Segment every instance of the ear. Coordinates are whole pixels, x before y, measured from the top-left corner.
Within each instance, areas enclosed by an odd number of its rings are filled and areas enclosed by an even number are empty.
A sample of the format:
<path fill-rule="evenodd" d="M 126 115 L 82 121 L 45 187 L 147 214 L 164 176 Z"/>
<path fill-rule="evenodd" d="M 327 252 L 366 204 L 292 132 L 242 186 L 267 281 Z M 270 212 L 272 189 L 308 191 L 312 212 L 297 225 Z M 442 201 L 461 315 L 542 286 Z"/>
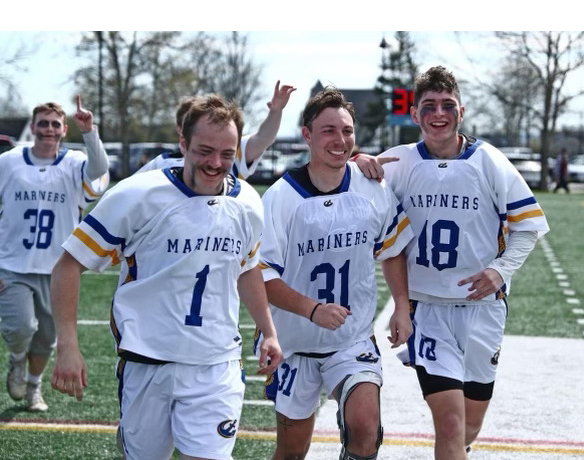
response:
<path fill-rule="evenodd" d="M 310 146 L 311 142 L 311 133 L 307 126 L 303 126 L 302 129 L 302 135 L 307 144 Z"/>
<path fill-rule="evenodd" d="M 420 125 L 419 119 L 418 117 L 417 110 L 415 106 L 411 106 L 410 109 L 410 115 L 412 120 L 416 125 Z"/>
<path fill-rule="evenodd" d="M 179 131 L 180 138 L 179 145 L 180 143 L 180 149 L 183 156 L 184 157 L 186 153 L 186 146 L 185 139 L 181 133 Z M 177 133 L 179 130 L 177 128 Z"/>
<path fill-rule="evenodd" d="M 63 124 L 63 137 L 65 137 L 67 133 L 68 129 L 68 126 L 65 121 Z"/>
<path fill-rule="evenodd" d="M 465 111 L 465 107 L 463 106 L 461 106 L 460 109 L 459 121 L 462 121 L 463 119 L 463 118 Z"/>

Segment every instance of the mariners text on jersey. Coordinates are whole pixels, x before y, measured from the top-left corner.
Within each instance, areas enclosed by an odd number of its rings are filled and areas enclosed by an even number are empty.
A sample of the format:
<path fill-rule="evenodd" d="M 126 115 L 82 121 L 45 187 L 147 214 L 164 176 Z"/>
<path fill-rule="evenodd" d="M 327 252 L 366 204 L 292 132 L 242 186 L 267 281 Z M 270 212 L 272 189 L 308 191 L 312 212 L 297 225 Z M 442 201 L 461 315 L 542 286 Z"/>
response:
<path fill-rule="evenodd" d="M 425 207 L 427 208 L 432 207 L 449 208 L 467 210 L 479 210 L 479 196 L 471 197 L 463 195 L 453 194 L 418 194 L 409 196 L 409 201 L 412 207 Z"/>
<path fill-rule="evenodd" d="M 66 199 L 66 194 L 52 191 L 38 190 L 39 191 L 31 190 L 19 190 L 14 192 L 14 201 L 45 201 L 52 202 L 65 203 Z"/>
<path fill-rule="evenodd" d="M 328 250 L 343 249 L 349 247 L 367 243 L 367 230 L 361 231 L 352 231 L 330 234 L 325 238 L 309 239 L 305 241 L 297 243 L 298 249 L 298 256 L 303 256 L 310 253 L 317 252 L 321 252 Z"/>
<path fill-rule="evenodd" d="M 172 253 L 186 253 L 194 251 L 229 252 L 236 254 L 240 254 L 242 245 L 242 241 L 227 237 L 212 237 L 208 236 L 205 238 L 198 238 L 195 240 L 190 238 L 182 239 L 168 239 L 168 245 L 167 252 Z"/>

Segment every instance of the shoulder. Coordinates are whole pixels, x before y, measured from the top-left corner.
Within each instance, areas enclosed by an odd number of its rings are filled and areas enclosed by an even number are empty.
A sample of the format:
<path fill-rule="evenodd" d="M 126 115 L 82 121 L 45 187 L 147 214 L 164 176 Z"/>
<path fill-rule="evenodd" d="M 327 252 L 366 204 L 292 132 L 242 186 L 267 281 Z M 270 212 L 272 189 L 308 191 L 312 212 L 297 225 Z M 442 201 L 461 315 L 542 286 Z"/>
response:
<path fill-rule="evenodd" d="M 109 195 L 113 194 L 120 195 L 139 195 L 144 194 L 160 185 L 171 185 L 163 170 L 159 169 L 153 169 L 155 170 L 146 171 L 140 174 L 134 174 L 118 182 L 113 188 L 108 191 Z"/>
<path fill-rule="evenodd" d="M 17 146 L 1 154 L 0 155 L 0 161 L 4 162 L 8 162 L 12 161 L 16 158 L 22 158 L 23 152 L 24 147 L 20 146 Z"/>
<path fill-rule="evenodd" d="M 410 155 L 413 153 L 418 153 L 418 143 L 412 143 L 408 144 L 403 144 L 395 146 L 381 153 L 378 157 L 390 157 L 395 156 L 400 157 Z"/>
<path fill-rule="evenodd" d="M 493 168 L 498 169 L 507 169 L 512 168 L 512 164 L 504 153 L 496 147 L 489 143 L 481 140 L 477 140 L 468 148 L 470 149 L 474 148 L 474 151 L 470 157 L 471 159 L 478 160 L 484 165 L 488 165 Z"/>

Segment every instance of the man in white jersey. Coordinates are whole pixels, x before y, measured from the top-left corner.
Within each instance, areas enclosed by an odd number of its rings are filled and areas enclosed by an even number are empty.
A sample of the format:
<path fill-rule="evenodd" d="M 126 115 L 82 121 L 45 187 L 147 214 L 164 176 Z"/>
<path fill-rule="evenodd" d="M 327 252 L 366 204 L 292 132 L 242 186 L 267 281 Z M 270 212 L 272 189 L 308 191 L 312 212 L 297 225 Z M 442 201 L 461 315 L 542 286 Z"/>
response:
<path fill-rule="evenodd" d="M 231 172 L 235 177 L 246 179 L 253 174 L 263 153 L 275 140 L 281 123 L 282 113 L 288 102 L 291 94 L 296 88 L 290 85 L 285 85 L 281 87 L 278 79 L 271 101 L 267 103 L 269 111 L 267 116 L 255 134 L 243 136 L 235 158 Z M 182 166 L 185 162 L 180 150 L 175 152 L 165 152 L 159 155 L 143 166 L 137 171 L 139 173 L 154 169 L 161 169 L 172 166 Z M 176 112 L 176 132 L 180 136 L 183 117 L 197 96 L 191 96 L 181 99 Z"/>
<path fill-rule="evenodd" d="M 277 445 L 273 459 L 304 458 L 310 446 L 315 415 L 322 389 L 339 403 L 338 418 L 342 444 L 340 459 L 375 459 L 382 437 L 379 402 L 379 394 L 382 378 L 380 355 L 373 336 L 373 322 L 377 304 L 375 260 L 381 261 L 383 271 L 396 302 L 396 309 L 390 321 L 391 341 L 395 347 L 405 343 L 411 333 L 404 248 L 413 236 L 407 218 L 392 192 L 382 184 L 365 178 L 354 163 L 347 164 L 355 143 L 353 106 L 345 100 L 341 91 L 327 87 L 308 102 L 303 113 L 303 136 L 311 151 L 310 163 L 287 173 L 265 192 L 263 197 L 266 227 L 262 237 L 262 271 L 274 320 L 285 358 L 265 391 L 276 386 Z"/>
<path fill-rule="evenodd" d="M 110 190 L 63 244 L 65 251 L 55 266 L 51 290 L 57 335 L 57 354 L 51 382 L 54 388 L 81 400 L 88 381 L 87 370 L 78 346 L 76 324 L 80 274 L 88 268 L 99 272 L 125 258 L 129 268 L 114 294 L 111 316 L 111 326 L 120 360 L 117 367 L 121 416 L 118 439 L 127 459 L 169 459 L 175 447 L 183 458 L 230 459 L 243 403 L 244 381 L 240 358 L 242 341 L 238 328 L 240 295 L 258 326 L 267 331 L 267 339 L 261 351 L 259 373 L 270 374 L 281 361 L 282 356 L 270 314 L 258 262 L 259 238 L 263 228 L 263 209 L 259 195 L 251 186 L 229 174 L 240 141 L 243 119 L 240 109 L 217 96 L 198 97 L 184 118 L 181 146 L 185 156 L 184 166 L 151 171 L 126 178 Z"/>
<path fill-rule="evenodd" d="M 469 447 L 479 433 L 492 395 L 507 313 L 506 301 L 512 274 L 523 264 L 539 237 L 549 230 L 544 214 L 521 175 L 497 148 L 458 131 L 465 111 L 455 77 L 442 66 L 431 68 L 415 80 L 412 119 L 421 129 L 423 140 L 418 143 L 394 147 L 377 158 L 396 157 L 399 161 L 386 164 L 382 167 L 373 159 L 361 156 L 355 161 L 372 176 L 382 175 L 402 203 L 417 237 L 407 247 L 409 291 L 412 307 L 414 333 L 408 344 L 409 355 L 404 361 L 415 366 L 422 391 L 432 413 L 435 429 L 435 458 L 439 460 L 466 460 Z"/>
<path fill-rule="evenodd" d="M 78 96 L 77 111 L 73 118 L 82 133 L 88 154 L 59 147 L 67 132 L 65 113 L 59 105 L 51 102 L 37 106 L 33 111 L 31 129 L 34 139 L 33 147 L 17 147 L 0 155 L 0 331 L 10 353 L 7 390 L 13 400 L 25 399 L 27 410 L 45 412 L 48 408 L 41 395 L 41 378 L 55 343 L 55 333 L 49 298 L 50 275 L 55 263 L 62 252 L 61 244 L 80 221 L 81 210 L 96 199 L 106 189 L 109 182 L 107 157 L 93 122 L 92 112 L 84 110 Z"/>

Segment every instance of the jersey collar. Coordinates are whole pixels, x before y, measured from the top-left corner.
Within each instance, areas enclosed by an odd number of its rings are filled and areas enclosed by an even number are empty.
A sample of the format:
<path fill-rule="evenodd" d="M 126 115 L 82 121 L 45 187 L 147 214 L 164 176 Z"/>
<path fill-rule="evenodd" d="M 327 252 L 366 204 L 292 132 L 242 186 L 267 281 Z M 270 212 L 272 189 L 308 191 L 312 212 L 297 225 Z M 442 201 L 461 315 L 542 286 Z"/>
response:
<path fill-rule="evenodd" d="M 241 191 L 241 184 L 239 180 L 231 174 L 228 174 L 224 181 L 223 193 L 217 196 L 224 196 L 237 197 Z M 173 185 L 174 185 L 184 194 L 188 197 L 192 197 L 203 196 L 196 193 L 187 186 L 176 175 L 171 172 L 171 167 L 163 169 L 163 172 Z"/>
<path fill-rule="evenodd" d="M 68 151 L 69 150 L 65 147 L 61 147 L 59 150 L 57 155 L 55 159 L 51 165 L 52 166 L 59 164 L 62 160 Z M 24 147 L 23 150 L 23 157 L 26 164 L 34 166 L 34 162 L 31 159 L 32 152 L 30 151 L 29 147 Z"/>

